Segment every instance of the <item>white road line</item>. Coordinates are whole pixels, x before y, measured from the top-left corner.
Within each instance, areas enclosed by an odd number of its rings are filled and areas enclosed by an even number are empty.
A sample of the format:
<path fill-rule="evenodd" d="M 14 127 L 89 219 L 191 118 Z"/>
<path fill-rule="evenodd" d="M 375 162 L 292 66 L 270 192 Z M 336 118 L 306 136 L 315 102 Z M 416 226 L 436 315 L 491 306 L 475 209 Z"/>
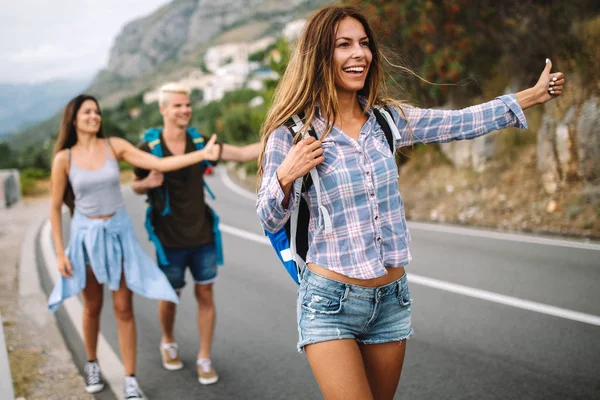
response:
<path fill-rule="evenodd" d="M 598 326 L 600 326 L 600 316 L 588 314 L 531 301 L 517 298 L 479 289 L 413 274 L 408 272 L 407 277 L 410 282 L 433 288 L 501 304 L 530 311 Z"/>
<path fill-rule="evenodd" d="M 219 172 L 219 176 L 222 180 L 226 187 L 241 196 L 256 203 L 256 198 L 257 198 L 256 194 L 245 189 L 236 184 L 229 178 L 227 170 L 224 166 L 223 168 L 216 168 Z"/>
<path fill-rule="evenodd" d="M 124 372 L 124 367 L 119 358 L 101 332 L 98 339 L 98 358 L 105 381 L 117 399 L 124 400 L 122 388 Z M 40 238 L 44 265 L 47 270 L 54 286 L 60 277 L 57 267 L 57 262 L 51 239 L 51 229 L 49 221 L 46 221 L 41 231 Z M 78 297 L 74 297 L 65 301 L 61 306 L 65 308 L 70 319 L 77 332 L 83 340 L 83 330 L 82 323 L 83 307 L 81 302 Z M 144 394 L 144 400 L 150 399 Z"/>
<path fill-rule="evenodd" d="M 474 288 L 458 284 L 417 275 L 409 272 L 407 275 L 409 282 L 449 292 L 479 299 L 548 315 L 594 325 L 600 326 L 600 316 L 588 314 L 544 304 Z M 220 223 L 220 227 L 223 232 L 264 245 L 270 245 L 269 240 L 265 237 Z"/>
<path fill-rule="evenodd" d="M 263 236 L 236 228 L 225 224 L 219 223 L 219 227 L 221 231 L 236 236 L 261 244 L 270 245 L 269 239 L 265 236 Z"/>
<path fill-rule="evenodd" d="M 564 247 L 600 251 L 600 243 L 591 243 L 576 241 L 549 238 L 520 234 L 514 234 L 481 230 L 470 228 L 441 225 L 431 223 L 415 222 L 407 222 L 410 229 L 456 234 L 466 236 L 518 242 L 543 245 Z M 244 197 L 255 202 L 256 200 L 256 194 L 249 191 L 239 186 L 230 179 L 226 168 L 219 168 L 219 175 L 227 188 Z"/>
<path fill-rule="evenodd" d="M 462 235 L 467 236 L 518 242 L 543 245 L 564 247 L 580 249 L 600 251 L 600 244 L 574 241 L 541 237 L 518 234 L 513 234 L 468 228 L 434 224 L 417 222 L 407 222 L 410 229 L 422 230 Z"/>

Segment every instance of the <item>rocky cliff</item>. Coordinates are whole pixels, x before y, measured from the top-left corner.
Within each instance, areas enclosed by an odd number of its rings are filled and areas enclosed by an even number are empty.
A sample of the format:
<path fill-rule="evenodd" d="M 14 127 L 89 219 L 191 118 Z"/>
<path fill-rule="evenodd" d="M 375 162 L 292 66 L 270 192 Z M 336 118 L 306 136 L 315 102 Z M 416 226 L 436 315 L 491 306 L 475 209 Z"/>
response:
<path fill-rule="evenodd" d="M 258 21 L 272 25 L 280 25 L 304 15 L 308 12 L 328 2 L 321 0 L 221 0 L 217 1 L 201 0 L 175 0 L 150 15 L 127 24 L 117 38 L 111 51 L 108 66 L 99 78 L 125 81 L 137 79 L 151 72 L 161 73 L 161 67 L 168 62 L 174 63 L 206 45 L 219 34 L 231 28 Z M 102 92 L 102 88 L 95 85 L 96 92 Z"/>

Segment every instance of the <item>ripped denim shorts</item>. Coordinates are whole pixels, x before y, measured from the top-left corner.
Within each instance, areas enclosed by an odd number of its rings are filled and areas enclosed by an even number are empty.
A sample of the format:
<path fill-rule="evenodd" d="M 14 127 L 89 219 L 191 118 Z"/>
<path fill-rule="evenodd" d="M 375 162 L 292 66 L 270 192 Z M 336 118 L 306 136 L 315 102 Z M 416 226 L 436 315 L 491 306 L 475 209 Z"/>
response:
<path fill-rule="evenodd" d="M 306 267 L 303 272 L 297 300 L 297 315 L 299 338 L 297 349 L 301 352 L 306 345 L 338 339 L 352 339 L 364 344 L 377 344 L 404 340 L 412 335 L 411 320 L 411 300 L 406 275 L 394 282 L 378 287 L 365 287 L 340 282 L 321 276 Z"/>

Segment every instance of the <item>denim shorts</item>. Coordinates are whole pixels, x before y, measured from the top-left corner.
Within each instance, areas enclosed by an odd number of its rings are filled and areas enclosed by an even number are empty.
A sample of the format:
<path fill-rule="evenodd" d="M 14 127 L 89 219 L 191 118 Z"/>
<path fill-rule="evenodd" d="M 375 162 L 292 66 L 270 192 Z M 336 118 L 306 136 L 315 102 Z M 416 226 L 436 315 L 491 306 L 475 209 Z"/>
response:
<path fill-rule="evenodd" d="M 297 349 L 301 352 L 304 346 L 325 341 L 344 339 L 353 339 L 362 344 L 377 344 L 404 340 L 412 335 L 411 320 L 411 300 L 406 275 L 391 283 L 377 287 L 365 287 L 340 282 L 321 276 L 306 267 L 303 272 L 297 300 L 297 315 L 299 338 Z"/>
<path fill-rule="evenodd" d="M 180 290 L 186 285 L 185 276 L 186 268 L 189 267 L 195 283 L 198 284 L 206 284 L 213 283 L 217 278 L 217 258 L 214 244 L 210 244 L 198 247 L 184 248 L 179 249 L 175 248 L 164 248 L 166 256 L 169 263 L 167 266 L 159 266 L 171 284 L 174 290 Z"/>

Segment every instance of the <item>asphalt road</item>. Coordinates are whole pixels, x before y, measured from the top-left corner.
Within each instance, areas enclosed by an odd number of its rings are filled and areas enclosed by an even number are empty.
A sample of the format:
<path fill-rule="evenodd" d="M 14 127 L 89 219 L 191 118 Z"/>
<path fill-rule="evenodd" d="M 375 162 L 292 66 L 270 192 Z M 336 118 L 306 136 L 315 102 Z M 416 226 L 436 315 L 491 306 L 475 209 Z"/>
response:
<path fill-rule="evenodd" d="M 411 224 L 413 260 L 407 268 L 413 304 L 413 327 L 416 334 L 409 340 L 403 375 L 395 398 L 404 399 L 600 399 L 600 245 L 538 239 L 527 236 L 511 236 L 451 227 L 447 228 L 424 224 Z M 208 180 L 218 199 L 212 203 L 219 214 L 224 228 L 225 263 L 215 286 L 217 325 L 213 350 L 213 362 L 222 379 L 215 385 L 201 386 L 196 380 L 195 359 L 198 348 L 195 300 L 191 288 L 185 290 L 177 313 L 176 335 L 185 368 L 171 373 L 162 368 L 158 349 L 160 336 L 156 302 L 136 297 L 135 308 L 138 330 L 138 381 L 150 399 L 317 399 L 321 396 L 304 355 L 296 352 L 295 285 L 280 265 L 272 248 L 264 243 L 252 198 L 232 191 L 217 174 Z M 144 200 L 126 188 L 124 192 L 128 210 L 136 225 L 138 236 L 149 254 L 154 253 L 143 228 Z M 102 316 L 102 333 L 118 355 L 118 343 L 111 302 L 107 295 Z M 60 321 L 78 363 L 85 359 L 83 349 L 66 322 Z M 112 398 L 110 392 L 105 391 L 98 399 Z"/>

